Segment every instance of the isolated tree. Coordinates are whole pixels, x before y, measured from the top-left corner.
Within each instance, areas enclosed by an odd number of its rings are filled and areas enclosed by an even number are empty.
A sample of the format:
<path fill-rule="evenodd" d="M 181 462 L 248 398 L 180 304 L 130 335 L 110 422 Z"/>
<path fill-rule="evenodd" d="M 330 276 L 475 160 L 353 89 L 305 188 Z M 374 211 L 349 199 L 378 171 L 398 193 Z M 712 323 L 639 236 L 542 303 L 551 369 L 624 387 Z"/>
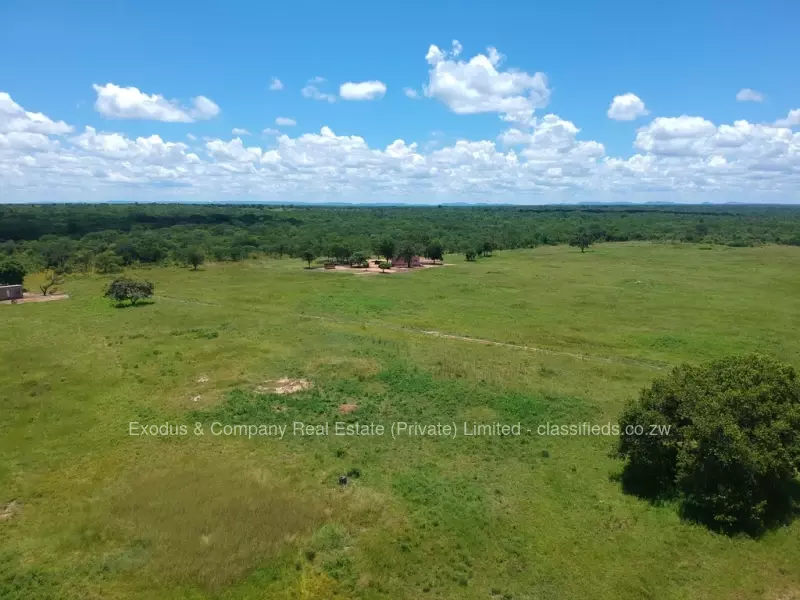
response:
<path fill-rule="evenodd" d="M 187 263 L 191 265 L 195 271 L 205 262 L 205 254 L 201 249 L 197 248 L 192 248 L 187 251 L 186 258 Z"/>
<path fill-rule="evenodd" d="M 417 249 L 414 244 L 409 242 L 404 242 L 400 247 L 398 251 L 398 256 L 404 260 L 408 268 L 411 268 L 412 264 L 413 257 L 418 254 Z"/>
<path fill-rule="evenodd" d="M 23 264 L 13 259 L 7 259 L 7 260 L 0 262 L 0 285 L 22 285 L 27 272 L 27 270 Z"/>
<path fill-rule="evenodd" d="M 427 247 L 425 252 L 426 258 L 433 260 L 435 264 L 436 260 L 442 261 L 444 256 L 444 249 L 441 243 L 437 242 L 431 242 Z"/>
<path fill-rule="evenodd" d="M 94 260 L 95 268 L 99 273 L 115 273 L 122 270 L 123 263 L 123 259 L 114 252 L 109 250 L 97 255 Z"/>
<path fill-rule="evenodd" d="M 487 240 L 483 242 L 480 248 L 480 251 L 484 257 L 491 255 L 496 245 L 492 242 Z"/>
<path fill-rule="evenodd" d="M 368 265 L 369 255 L 365 252 L 355 252 L 349 259 L 349 264 L 352 266 L 363 267 Z"/>
<path fill-rule="evenodd" d="M 467 261 L 472 261 L 476 260 L 477 256 L 476 252 L 472 250 L 467 250 L 465 253 L 465 257 Z"/>
<path fill-rule="evenodd" d="M 56 291 L 55 287 L 63 283 L 63 275 L 53 270 L 49 270 L 45 272 L 44 284 L 43 282 L 39 287 L 42 295 L 47 296 L 49 292 Z"/>
<path fill-rule="evenodd" d="M 308 264 L 308 268 L 311 268 L 311 264 L 317 257 L 315 252 L 310 249 L 306 249 L 308 250 L 303 251 L 301 255 L 302 260 L 306 261 Z"/>
<path fill-rule="evenodd" d="M 699 366 L 684 365 L 676 368 L 665 378 L 658 379 L 624 410 L 619 423 L 621 435 L 618 446 L 618 454 L 627 461 L 622 480 L 629 490 L 644 495 L 679 499 L 684 515 L 726 532 L 743 531 L 753 533 L 786 519 L 792 512 L 793 488 L 800 464 L 800 380 L 794 369 L 769 358 L 755 355 L 727 358 Z"/>
<path fill-rule="evenodd" d="M 381 272 L 385 272 L 387 269 L 391 269 L 392 265 L 391 262 L 387 261 L 381 261 L 378 266 L 381 270 Z"/>
<path fill-rule="evenodd" d="M 586 231 L 582 230 L 569 240 L 569 245 L 573 247 L 579 247 L 582 253 L 590 246 L 593 240 L 591 235 Z"/>
<path fill-rule="evenodd" d="M 119 304 L 129 301 L 131 305 L 135 305 L 140 301 L 152 297 L 154 290 L 153 282 L 136 280 L 125 277 L 119 277 L 112 281 L 107 287 L 104 296 L 113 300 Z"/>
<path fill-rule="evenodd" d="M 391 261 L 396 255 L 396 244 L 392 239 L 388 238 L 384 238 L 378 243 L 377 248 L 377 252 L 379 256 L 383 256 L 387 261 Z"/>

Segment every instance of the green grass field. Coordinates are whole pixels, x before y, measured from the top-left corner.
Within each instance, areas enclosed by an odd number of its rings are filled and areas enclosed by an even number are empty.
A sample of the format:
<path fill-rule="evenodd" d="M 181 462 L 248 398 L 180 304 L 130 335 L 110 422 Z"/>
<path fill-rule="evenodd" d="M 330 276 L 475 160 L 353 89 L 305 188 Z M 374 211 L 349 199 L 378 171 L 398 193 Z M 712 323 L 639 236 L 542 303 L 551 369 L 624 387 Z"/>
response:
<path fill-rule="evenodd" d="M 583 254 L 567 246 L 503 252 L 471 264 L 451 255 L 452 266 L 404 274 L 365 276 L 304 270 L 298 259 L 208 265 L 196 272 L 175 267 L 133 272 L 155 282 L 157 299 L 148 305 L 117 309 L 101 296 L 108 275 L 71 276 L 63 287 L 70 300 L 0 307 L 0 507 L 16 501 L 0 524 L 0 599 L 269 599 L 356 598 L 360 599 L 749 598 L 780 600 L 800 598 L 800 521 L 756 539 L 726 537 L 680 519 L 674 506 L 656 506 L 622 492 L 616 478 L 622 463 L 609 456 L 616 439 L 610 436 L 400 437 L 240 437 L 211 435 L 211 424 L 361 422 L 522 423 L 524 431 L 542 424 L 613 423 L 625 402 L 673 365 L 758 350 L 800 367 L 800 247 L 704 248 L 689 245 L 605 244 Z M 129 422 L 187 424 L 188 435 L 158 437 L 129 435 Z M 283 377 L 308 379 L 314 388 L 289 395 L 259 394 L 258 385 Z M 337 476 L 357 469 L 361 476 L 340 487 Z M 339 415 L 341 404 L 358 404 L 356 412 Z"/>

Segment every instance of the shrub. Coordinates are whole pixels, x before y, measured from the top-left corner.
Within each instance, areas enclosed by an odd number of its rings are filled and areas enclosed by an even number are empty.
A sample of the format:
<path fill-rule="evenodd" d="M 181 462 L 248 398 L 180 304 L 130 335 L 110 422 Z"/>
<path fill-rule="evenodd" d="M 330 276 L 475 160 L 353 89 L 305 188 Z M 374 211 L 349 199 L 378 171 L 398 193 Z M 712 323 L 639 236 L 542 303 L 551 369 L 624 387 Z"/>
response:
<path fill-rule="evenodd" d="M 119 277 L 112 281 L 107 287 L 104 296 L 109 298 L 120 304 L 129 301 L 131 305 L 135 305 L 141 300 L 150 298 L 153 294 L 154 290 L 154 286 L 152 282 L 146 281 L 139 281 L 124 277 Z"/>
<path fill-rule="evenodd" d="M 469 250 L 465 252 L 465 257 L 467 261 L 472 261 L 476 260 L 477 256 L 477 252 L 470 250 Z"/>
<path fill-rule="evenodd" d="M 382 272 L 383 272 L 388 269 L 392 269 L 392 263 L 388 261 L 384 261 L 379 263 L 379 265 L 378 265 Z"/>
<path fill-rule="evenodd" d="M 793 368 L 761 356 L 730 357 L 700 366 L 685 365 L 675 368 L 667 377 L 657 380 L 626 408 L 620 419 L 619 455 L 627 461 L 622 481 L 630 491 L 653 497 L 678 498 L 684 516 L 726 532 L 742 531 L 755 533 L 790 518 L 797 486 L 796 476 L 800 465 L 800 383 Z M 654 427 L 661 427 L 660 435 L 654 435 Z"/>

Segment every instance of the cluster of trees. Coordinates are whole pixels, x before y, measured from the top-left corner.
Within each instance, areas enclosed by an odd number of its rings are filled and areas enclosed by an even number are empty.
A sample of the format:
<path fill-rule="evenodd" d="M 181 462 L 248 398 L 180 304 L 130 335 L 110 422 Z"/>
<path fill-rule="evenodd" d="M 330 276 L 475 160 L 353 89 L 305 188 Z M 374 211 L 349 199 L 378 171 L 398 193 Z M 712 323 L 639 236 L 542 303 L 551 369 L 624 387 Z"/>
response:
<path fill-rule="evenodd" d="M 768 358 L 755 355 L 729 358 L 698 366 L 683 365 L 642 392 L 638 400 L 628 405 L 620 419 L 619 456 L 627 460 L 622 481 L 629 491 L 654 499 L 673 499 L 678 501 L 683 515 L 725 532 L 744 532 L 755 534 L 790 519 L 800 498 L 800 380 L 794 369 Z"/>
<path fill-rule="evenodd" d="M 381 263 L 387 265 L 381 268 L 390 268 L 393 262 L 400 260 L 410 267 L 415 256 L 423 256 L 435 262 L 443 260 L 445 252 L 443 244 L 438 241 L 431 241 L 425 244 L 407 240 L 399 243 L 390 237 L 386 237 L 378 239 L 374 239 L 370 248 L 366 248 L 354 251 L 352 246 L 346 243 L 338 243 L 321 254 L 313 247 L 308 248 L 300 253 L 299 258 L 307 262 L 309 269 L 317 258 L 324 258 L 326 262 L 338 264 L 346 264 L 353 267 L 367 267 L 370 256 L 373 254 L 384 259 Z"/>
<path fill-rule="evenodd" d="M 431 244 L 441 244 L 443 253 L 463 253 L 477 257 L 497 249 L 527 248 L 580 241 L 581 236 L 591 241 L 671 240 L 744 246 L 771 243 L 800 245 L 800 208 L 740 206 L 678 206 L 474 207 L 373 207 L 152 204 L 73 204 L 69 205 L 0 205 L 0 259 L 11 257 L 33 270 L 49 268 L 59 272 L 93 270 L 112 274 L 131 264 L 175 263 L 198 267 L 204 260 L 235 261 L 258 255 L 304 257 L 309 253 L 341 262 L 372 252 L 391 260 L 412 251 L 423 255 Z M 385 240 L 395 240 L 392 253 L 375 248 Z"/>

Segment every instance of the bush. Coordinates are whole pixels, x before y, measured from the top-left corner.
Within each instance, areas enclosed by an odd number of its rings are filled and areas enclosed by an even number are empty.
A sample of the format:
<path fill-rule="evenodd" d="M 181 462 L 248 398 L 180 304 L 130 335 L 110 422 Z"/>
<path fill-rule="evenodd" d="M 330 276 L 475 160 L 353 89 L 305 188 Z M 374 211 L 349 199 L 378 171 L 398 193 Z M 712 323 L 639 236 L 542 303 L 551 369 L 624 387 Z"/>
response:
<path fill-rule="evenodd" d="M 684 365 L 676 368 L 666 377 L 657 380 L 626 408 L 620 419 L 619 455 L 627 461 L 622 480 L 628 490 L 645 496 L 678 499 L 684 516 L 729 533 L 740 531 L 755 533 L 791 518 L 797 487 L 797 473 L 800 468 L 800 383 L 793 368 L 761 356 L 730 357 L 701 366 Z M 654 436 L 654 427 L 661 427 L 660 434 Z"/>
<path fill-rule="evenodd" d="M 154 286 L 152 282 L 146 281 L 139 281 L 124 277 L 119 277 L 110 283 L 106 289 L 104 296 L 109 298 L 120 304 L 129 301 L 131 305 L 135 305 L 140 301 L 152 297 L 154 290 Z"/>

